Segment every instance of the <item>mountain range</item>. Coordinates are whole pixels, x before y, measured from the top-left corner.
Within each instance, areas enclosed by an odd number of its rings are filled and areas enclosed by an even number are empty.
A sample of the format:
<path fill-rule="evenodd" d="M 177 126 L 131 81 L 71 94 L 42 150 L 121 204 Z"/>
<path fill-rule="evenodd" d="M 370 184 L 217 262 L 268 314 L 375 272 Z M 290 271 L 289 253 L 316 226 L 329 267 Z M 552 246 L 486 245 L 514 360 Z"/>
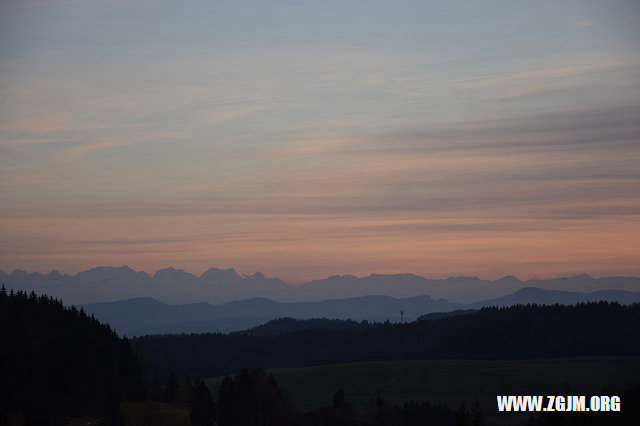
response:
<path fill-rule="evenodd" d="M 631 291 L 640 291 L 640 278 L 619 276 L 595 278 L 585 274 L 562 278 L 522 280 L 510 275 L 494 281 L 473 277 L 461 276 L 444 279 L 431 279 L 412 274 L 374 274 L 363 277 L 348 275 L 336 275 L 320 280 L 315 280 L 299 285 L 291 285 L 278 278 L 267 277 L 260 272 L 249 275 L 238 274 L 233 268 L 227 269 L 211 268 L 199 276 L 171 267 L 158 270 L 152 275 L 124 266 L 100 266 L 73 275 L 60 273 L 54 270 L 46 274 L 16 270 L 9 274 L 0 269 L 0 281 L 9 289 L 32 290 L 59 298 L 68 304 L 82 304 L 148 297 L 171 304 L 182 304 L 204 302 L 219 304 L 232 301 L 254 298 L 266 298 L 280 302 L 294 302 L 317 301 L 375 295 L 403 298 L 428 295 L 435 299 L 446 299 L 453 302 L 467 304 L 509 295 L 518 290 L 527 287 L 570 292 L 590 292 L 613 289 Z"/>
<path fill-rule="evenodd" d="M 117 331 L 128 336 L 151 334 L 182 333 L 227 332 L 247 329 L 278 318 L 292 318 L 301 319 L 322 318 L 360 321 L 365 320 L 379 322 L 389 321 L 394 322 L 439 318 L 443 316 L 465 314 L 485 306 L 506 306 L 531 303 L 544 304 L 573 304 L 592 301 L 613 301 L 625 304 L 640 303 L 640 292 L 630 292 L 618 290 L 605 290 L 589 293 L 567 292 L 530 288 L 525 288 L 507 296 L 466 305 L 449 302 L 443 299 L 435 300 L 429 296 L 419 296 L 407 298 L 394 298 L 387 296 L 369 296 L 313 302 L 282 303 L 262 298 L 257 298 L 214 305 L 206 303 L 179 305 L 169 305 L 150 298 L 139 298 L 122 301 L 83 305 L 83 309 L 100 320 L 108 323 Z"/>

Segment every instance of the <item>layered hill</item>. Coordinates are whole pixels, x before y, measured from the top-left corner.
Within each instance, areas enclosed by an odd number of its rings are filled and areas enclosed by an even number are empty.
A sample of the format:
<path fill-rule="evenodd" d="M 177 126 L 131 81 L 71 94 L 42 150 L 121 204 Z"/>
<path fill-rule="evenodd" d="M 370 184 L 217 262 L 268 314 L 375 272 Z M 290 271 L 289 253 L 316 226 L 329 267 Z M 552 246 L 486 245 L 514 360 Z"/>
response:
<path fill-rule="evenodd" d="M 85 310 L 111 325 L 120 333 L 130 336 L 152 334 L 177 333 L 228 332 L 247 329 L 280 318 L 310 319 L 315 318 L 378 322 L 410 322 L 416 319 L 434 319 L 472 312 L 482 307 L 527 304 L 551 305 L 556 304 L 572 305 L 577 303 L 598 301 L 615 302 L 625 305 L 640 302 L 640 292 L 635 293 L 617 290 L 606 290 L 590 293 L 564 292 L 532 288 L 526 288 L 507 296 L 466 305 L 448 302 L 444 299 L 435 300 L 429 296 L 419 296 L 408 298 L 394 298 L 387 296 L 366 296 L 354 298 L 307 302 L 282 303 L 262 298 L 257 298 L 215 305 L 207 303 L 179 305 L 169 305 L 150 298 L 139 298 L 122 301 L 83 305 Z M 304 327 L 313 327 L 314 323 L 307 323 Z M 286 324 L 281 322 L 280 327 L 286 330 Z"/>
<path fill-rule="evenodd" d="M 403 324 L 346 322 L 311 324 L 274 324 L 283 332 L 273 333 L 264 328 L 242 333 L 223 334 L 219 333 L 148 336 L 131 339 L 135 352 L 161 372 L 166 372 L 172 367 L 177 374 L 188 374 L 194 376 L 214 376 L 228 374 L 246 366 L 268 368 L 305 366 L 383 360 L 426 359 L 532 359 L 589 356 L 640 356 L 640 304 L 625 306 L 615 303 L 599 302 L 569 306 L 557 305 L 551 306 L 521 305 L 504 308 L 483 308 L 477 312 L 438 319 L 419 321 Z"/>
<path fill-rule="evenodd" d="M 84 309 L 101 320 L 107 322 L 120 333 L 130 336 L 137 335 L 173 333 L 229 332 L 251 328 L 274 319 L 286 317 L 300 319 L 323 318 L 381 322 L 388 321 L 397 322 L 401 320 L 400 311 L 406 312 L 404 319 L 408 321 L 414 320 L 422 313 L 448 311 L 459 308 L 459 304 L 450 303 L 445 300 L 435 300 L 428 296 L 397 299 L 387 296 L 366 296 L 356 298 L 329 300 L 318 302 L 303 302 L 283 303 L 261 298 L 257 298 L 214 305 L 206 303 L 179 305 L 169 305 L 150 298 L 139 298 L 122 301 L 83 305 Z"/>

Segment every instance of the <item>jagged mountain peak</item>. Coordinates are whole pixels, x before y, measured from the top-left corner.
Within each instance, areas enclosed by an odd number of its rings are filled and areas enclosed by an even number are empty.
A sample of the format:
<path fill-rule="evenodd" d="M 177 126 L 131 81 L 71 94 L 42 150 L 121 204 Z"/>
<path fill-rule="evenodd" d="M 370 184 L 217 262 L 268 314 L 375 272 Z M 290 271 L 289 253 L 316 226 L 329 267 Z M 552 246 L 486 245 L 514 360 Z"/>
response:
<path fill-rule="evenodd" d="M 498 282 L 522 282 L 520 279 L 513 275 L 507 275 L 503 277 L 495 281 Z"/>
<path fill-rule="evenodd" d="M 156 271 L 154 275 L 156 275 L 160 272 L 187 272 L 182 269 L 176 268 L 175 268 L 172 266 L 167 266 L 169 267 L 159 269 Z"/>
<path fill-rule="evenodd" d="M 16 269 L 9 275 L 13 278 L 23 276 L 27 276 L 28 274 L 29 273 L 21 269 Z"/>
<path fill-rule="evenodd" d="M 57 279 L 62 277 L 63 276 L 58 270 L 54 269 L 53 268 L 50 272 L 45 275 L 48 279 Z"/>
<path fill-rule="evenodd" d="M 358 277 L 353 275 L 347 274 L 343 275 L 333 275 L 326 279 L 316 280 L 316 281 L 335 280 L 333 279 L 342 280 L 357 280 L 360 278 Z"/>
<path fill-rule="evenodd" d="M 80 272 L 73 277 L 73 279 L 82 281 L 86 280 L 90 282 L 108 283 L 118 283 L 125 286 L 129 283 L 136 283 L 147 282 L 152 279 L 149 275 L 142 271 L 138 272 L 128 266 L 124 265 L 119 267 L 107 266 L 100 266 L 92 268 L 86 271 Z"/>
<path fill-rule="evenodd" d="M 182 269 L 178 269 L 171 266 L 157 270 L 153 276 L 155 279 L 159 279 L 164 281 L 177 279 L 180 280 L 188 279 L 189 280 L 194 280 L 198 278 L 196 276 Z"/>
<path fill-rule="evenodd" d="M 395 297 L 409 297 L 428 294 L 435 300 L 446 299 L 453 302 L 468 303 L 501 297 L 512 293 L 525 286 L 565 291 L 588 292 L 598 290 L 615 289 L 636 292 L 640 290 L 640 278 L 593 278 L 585 274 L 567 278 L 538 279 L 523 281 L 509 275 L 497 280 L 490 280 L 466 276 L 443 279 L 431 279 L 408 273 L 390 274 L 372 274 L 367 276 L 337 275 L 304 283 L 300 285 L 291 285 L 275 277 L 267 277 L 260 270 L 250 275 L 239 275 L 235 269 L 210 268 L 199 277 L 186 271 L 171 266 L 157 271 L 151 276 L 142 271 L 137 272 L 128 266 L 99 266 L 73 275 L 61 275 L 56 269 L 44 275 L 36 272 L 30 273 L 17 269 L 10 275 L 0 273 L 0 280 L 10 288 L 40 292 L 58 297 L 70 303 L 85 303 L 143 296 L 151 296 L 170 302 L 190 303 L 204 301 L 219 303 L 256 297 L 265 297 L 281 301 L 307 301 L 354 297 L 368 295 L 383 295 Z"/>
<path fill-rule="evenodd" d="M 200 276 L 200 280 L 209 281 L 234 281 L 242 279 L 237 273 L 234 268 L 223 269 L 212 267 L 205 272 Z"/>
<path fill-rule="evenodd" d="M 120 266 L 98 266 L 83 272 L 94 274 L 115 273 L 123 274 L 132 275 L 136 274 L 136 271 L 130 267 L 126 265 Z"/>

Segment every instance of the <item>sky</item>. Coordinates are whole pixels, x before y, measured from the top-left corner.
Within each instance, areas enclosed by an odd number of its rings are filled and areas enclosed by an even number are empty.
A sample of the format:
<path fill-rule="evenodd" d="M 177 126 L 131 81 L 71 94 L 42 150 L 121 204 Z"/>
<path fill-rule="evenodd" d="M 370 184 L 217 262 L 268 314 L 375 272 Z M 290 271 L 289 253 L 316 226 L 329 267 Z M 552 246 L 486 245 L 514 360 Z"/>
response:
<path fill-rule="evenodd" d="M 497 278 L 510 274 L 526 279 L 579 274 L 640 276 L 640 11 L 640 2 L 629 0 L 575 1 L 276 1 L 190 1 L 0 0 L 0 269 L 48 272 L 52 268 L 72 273 L 100 265 L 126 265 L 149 272 L 172 265 L 198 274 L 212 266 L 233 267 L 246 274 L 257 270 L 296 283 L 329 275 L 409 272 L 435 278 L 463 275 Z"/>

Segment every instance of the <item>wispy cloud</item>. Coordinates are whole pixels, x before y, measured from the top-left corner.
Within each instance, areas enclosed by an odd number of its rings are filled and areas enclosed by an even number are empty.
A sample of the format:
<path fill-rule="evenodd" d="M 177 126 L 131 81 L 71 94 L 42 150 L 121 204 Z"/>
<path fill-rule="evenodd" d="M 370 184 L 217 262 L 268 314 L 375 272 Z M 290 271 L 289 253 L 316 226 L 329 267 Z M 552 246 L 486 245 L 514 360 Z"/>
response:
<path fill-rule="evenodd" d="M 588 62 L 581 63 L 554 64 L 546 67 L 514 72 L 483 78 L 476 79 L 463 83 L 464 87 L 485 97 L 511 98 L 525 96 L 529 96 L 576 87 L 583 87 L 595 78 L 600 77 L 604 74 L 611 74 L 631 69 L 640 70 L 640 62 L 627 60 L 620 62 L 608 59 L 600 60 L 595 58 Z"/>
<path fill-rule="evenodd" d="M 640 107 L 637 99 L 640 64 L 634 56 L 638 32 L 628 30 L 637 7 L 584 5 L 579 8 L 562 4 L 497 9 L 468 0 L 462 8 L 449 3 L 373 4 L 364 15 L 343 2 L 304 3 L 293 9 L 279 5 L 196 2 L 186 9 L 179 5 L 117 4 L 54 1 L 24 6 L 15 2 L 1 6 L 0 91 L 0 267 L 46 265 L 75 270 L 101 263 L 153 268 L 171 263 L 196 270 L 216 264 L 250 271 L 259 269 L 294 280 L 335 273 L 410 271 L 429 275 L 518 273 L 524 277 L 537 271 L 637 271 L 638 244 Z"/>

